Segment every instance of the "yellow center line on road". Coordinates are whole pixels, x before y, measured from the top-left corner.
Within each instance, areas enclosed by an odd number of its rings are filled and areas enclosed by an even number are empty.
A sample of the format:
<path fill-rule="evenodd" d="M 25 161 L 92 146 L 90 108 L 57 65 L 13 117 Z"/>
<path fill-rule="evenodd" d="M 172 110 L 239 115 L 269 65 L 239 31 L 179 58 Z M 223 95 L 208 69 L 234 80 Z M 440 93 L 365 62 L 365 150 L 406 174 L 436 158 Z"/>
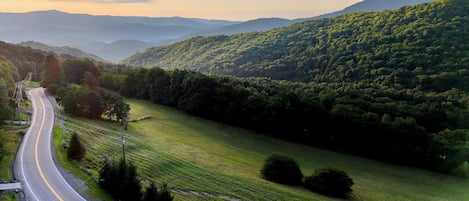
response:
<path fill-rule="evenodd" d="M 39 163 L 38 153 L 39 141 L 44 125 L 45 121 L 45 105 L 41 97 L 39 100 L 42 106 L 43 110 L 43 116 L 40 127 L 38 131 L 38 135 L 36 139 L 35 146 L 35 158 L 36 166 L 42 179 L 45 183 L 46 185 L 49 189 L 59 201 L 64 201 L 64 199 L 58 195 L 58 194 L 48 181 L 44 175 L 41 167 Z"/>

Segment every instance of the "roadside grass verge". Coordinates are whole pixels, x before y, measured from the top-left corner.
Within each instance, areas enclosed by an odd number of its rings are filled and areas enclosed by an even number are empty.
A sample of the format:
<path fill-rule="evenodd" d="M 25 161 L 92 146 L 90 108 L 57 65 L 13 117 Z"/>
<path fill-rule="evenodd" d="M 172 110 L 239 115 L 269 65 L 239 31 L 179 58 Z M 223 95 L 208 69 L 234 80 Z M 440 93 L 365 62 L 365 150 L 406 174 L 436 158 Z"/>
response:
<path fill-rule="evenodd" d="M 53 129 L 53 144 L 55 151 L 56 157 L 60 165 L 75 176 L 85 182 L 87 188 L 86 193 L 93 197 L 99 198 L 105 201 L 112 201 L 112 198 L 100 188 L 98 183 L 97 183 L 99 175 L 96 175 L 97 172 L 90 171 L 82 167 L 86 167 L 90 164 L 93 164 L 94 157 L 93 153 L 87 153 L 84 160 L 81 162 L 72 161 L 68 160 L 67 155 L 67 149 L 63 146 L 67 146 L 70 136 L 65 136 L 62 128 L 56 125 Z M 86 186 L 80 186 L 77 188 L 83 188 Z"/>
<path fill-rule="evenodd" d="M 339 200 L 309 192 L 305 188 L 280 185 L 260 179 L 260 170 L 265 159 L 273 153 L 286 155 L 295 159 L 300 165 L 304 175 L 309 175 L 317 168 L 330 166 L 345 170 L 355 182 L 351 200 L 401 201 L 424 200 L 469 200 L 469 180 L 449 176 L 413 168 L 397 166 L 352 156 L 279 140 L 256 133 L 188 115 L 175 109 L 138 100 L 126 100 L 131 105 L 129 130 L 125 131 L 119 124 L 107 121 L 96 121 L 84 119 L 69 118 L 66 123 L 67 129 L 78 133 L 86 144 L 89 151 L 95 154 L 97 162 L 106 159 L 118 160 L 123 155 L 119 136 L 126 135 L 126 158 L 136 164 L 144 182 L 153 180 L 160 184 L 166 181 L 171 189 L 207 193 L 216 197 L 209 196 L 175 193 L 176 200 L 219 200 L 222 196 L 244 200 Z"/>
<path fill-rule="evenodd" d="M 28 83 L 27 84 L 24 80 L 23 83 L 27 88 L 37 88 L 41 87 L 40 84 L 40 82 L 32 81 L 31 81 Z"/>
<path fill-rule="evenodd" d="M 13 179 L 11 168 L 14 161 L 14 157 L 18 146 L 20 142 L 21 134 L 24 133 L 27 126 L 21 125 L 9 125 L 7 126 L 3 126 L 4 131 L 0 137 L 4 144 L 4 147 L 6 152 L 0 163 L 0 180 L 5 180 L 9 181 Z M 0 194 L 0 201 L 9 201 L 16 200 L 16 197 L 12 194 Z"/>

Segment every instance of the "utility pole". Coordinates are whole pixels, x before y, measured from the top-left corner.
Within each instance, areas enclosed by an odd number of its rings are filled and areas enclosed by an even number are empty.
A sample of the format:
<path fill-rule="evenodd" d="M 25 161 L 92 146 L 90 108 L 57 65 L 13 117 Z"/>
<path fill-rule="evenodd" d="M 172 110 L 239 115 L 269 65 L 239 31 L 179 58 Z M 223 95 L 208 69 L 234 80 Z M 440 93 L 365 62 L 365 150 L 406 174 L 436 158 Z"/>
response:
<path fill-rule="evenodd" d="M 17 113 L 20 124 L 22 124 L 22 121 L 20 111 L 20 105 L 23 100 L 24 102 L 23 94 L 23 90 L 24 86 L 22 81 L 19 81 L 15 83 L 15 88 L 11 99 L 16 103 L 17 109 Z M 33 72 L 29 72 L 25 78 L 24 79 L 24 80 L 27 86 L 30 82 L 32 77 Z"/>
<path fill-rule="evenodd" d="M 128 130 L 128 119 L 126 115 L 124 119 L 123 118 L 125 130 Z"/>
<path fill-rule="evenodd" d="M 15 83 L 15 88 L 11 99 L 16 102 L 17 107 L 17 111 L 18 117 L 20 124 L 22 124 L 22 121 L 20 113 L 20 104 L 23 100 L 23 95 L 22 88 L 23 90 L 23 85 L 21 81 Z"/>
<path fill-rule="evenodd" d="M 23 88 L 22 82 L 20 81 L 21 82 L 16 82 L 15 84 L 15 88 L 11 99 L 19 106 L 19 105 L 23 100 L 22 88 Z"/>
<path fill-rule="evenodd" d="M 124 135 L 121 136 L 122 147 L 122 151 L 124 164 L 126 164 L 125 151 L 125 142 L 126 144 L 125 139 L 126 136 Z"/>
<path fill-rule="evenodd" d="M 31 81 L 33 73 L 31 72 L 29 72 L 24 79 L 24 83 L 28 88 Z"/>

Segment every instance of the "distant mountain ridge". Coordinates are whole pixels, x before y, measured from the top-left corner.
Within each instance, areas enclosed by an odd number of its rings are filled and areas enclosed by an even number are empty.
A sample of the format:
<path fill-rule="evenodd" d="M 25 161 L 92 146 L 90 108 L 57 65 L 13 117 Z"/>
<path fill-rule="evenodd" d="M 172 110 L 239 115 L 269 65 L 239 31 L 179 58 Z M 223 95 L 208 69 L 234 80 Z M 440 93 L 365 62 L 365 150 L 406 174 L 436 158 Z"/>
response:
<path fill-rule="evenodd" d="M 137 40 L 118 40 L 110 43 L 100 42 L 95 42 L 90 44 L 82 45 L 77 45 L 78 48 L 84 49 L 90 52 L 98 53 L 104 57 L 116 62 L 121 60 L 129 55 L 134 54 L 142 50 L 144 50 L 155 45 L 155 43 L 151 43 Z"/>
<path fill-rule="evenodd" d="M 423 3 L 426 3 L 431 2 L 436 0 L 365 0 L 360 2 L 359 2 L 348 7 L 342 10 L 313 17 L 312 19 L 316 19 L 332 17 L 339 16 L 347 13 L 354 12 L 363 12 L 376 11 L 391 10 L 399 8 L 405 6 L 411 6 Z"/>
<path fill-rule="evenodd" d="M 93 54 L 87 53 L 77 48 L 69 47 L 68 46 L 56 47 L 50 46 L 39 42 L 31 41 L 26 41 L 28 42 L 23 42 L 19 44 L 18 45 L 26 47 L 30 47 L 34 49 L 38 49 L 47 52 L 52 52 L 58 55 L 64 55 L 61 57 L 65 57 L 68 55 L 72 57 L 81 58 L 90 58 L 97 61 L 105 61 L 105 60 Z"/>
<path fill-rule="evenodd" d="M 232 25 L 216 30 L 213 31 L 206 35 L 231 35 L 239 33 L 250 32 L 258 32 L 270 30 L 276 28 L 290 25 L 294 23 L 295 23 L 295 21 L 281 18 L 261 18 L 253 20 L 252 20 Z"/>
<path fill-rule="evenodd" d="M 65 46 L 78 47 L 83 50 L 97 55 L 102 56 L 102 52 L 92 51 L 99 48 L 93 46 L 93 44 L 100 43 L 111 44 L 116 41 L 127 40 L 131 40 L 143 42 L 153 45 L 159 42 L 182 37 L 194 33 L 216 29 L 238 23 L 237 21 L 211 20 L 192 18 L 171 17 L 163 18 L 137 17 L 103 16 L 95 16 L 84 14 L 72 14 L 54 10 L 50 11 L 42 11 L 23 13 L 0 13 L 0 39 L 12 43 L 19 43 L 25 41 L 36 41 L 54 46 Z M 131 54 L 143 49 L 137 49 L 129 50 L 132 46 L 126 48 L 125 53 L 131 52 Z M 123 49 L 116 49 L 113 51 L 118 51 Z M 119 48 L 125 48 L 120 45 Z"/>

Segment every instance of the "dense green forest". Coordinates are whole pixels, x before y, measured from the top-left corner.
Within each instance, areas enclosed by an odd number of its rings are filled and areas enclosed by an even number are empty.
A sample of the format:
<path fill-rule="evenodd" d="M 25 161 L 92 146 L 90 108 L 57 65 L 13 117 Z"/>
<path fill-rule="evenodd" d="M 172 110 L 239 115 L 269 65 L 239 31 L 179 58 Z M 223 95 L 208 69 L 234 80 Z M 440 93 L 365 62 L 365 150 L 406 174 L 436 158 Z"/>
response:
<path fill-rule="evenodd" d="M 37 50 L 27 47 L 23 47 L 3 42 L 0 41 L 0 58 L 4 61 L 8 61 L 11 65 L 15 67 L 15 69 L 19 74 L 19 78 L 24 78 L 29 72 L 33 72 L 33 80 L 39 80 L 46 53 L 39 50 Z M 15 80 L 19 80 L 16 77 Z"/>
<path fill-rule="evenodd" d="M 41 86 L 47 89 L 48 93 L 55 95 L 58 103 L 63 106 L 64 111 L 69 114 L 79 117 L 98 119 L 105 117 L 110 120 L 115 120 L 122 123 L 126 123 L 126 118 L 130 109 L 129 105 L 125 103 L 122 97 L 118 94 L 100 87 L 100 77 L 104 67 L 92 60 L 88 59 L 69 59 L 61 61 L 53 55 L 48 55 L 42 68 L 43 70 L 41 78 Z M 103 80 L 106 80 L 106 74 L 103 74 Z"/>
<path fill-rule="evenodd" d="M 365 83 L 350 85 L 338 85 L 334 83 L 295 83 L 283 81 L 273 81 L 268 79 L 223 77 L 182 70 L 166 71 L 159 68 L 137 69 L 127 72 L 124 81 L 116 77 L 122 94 L 130 97 L 150 100 L 156 103 L 173 106 L 195 115 L 246 128 L 279 138 L 302 143 L 356 154 L 380 160 L 458 174 L 465 176 L 466 172 L 460 169 L 469 157 L 468 131 L 463 129 L 469 129 L 468 93 L 457 89 L 439 93 L 431 92 L 427 93 L 411 90 L 381 89 Z"/>
<path fill-rule="evenodd" d="M 457 77 L 465 77 L 469 75 L 467 68 L 469 61 L 469 21 L 469 3 L 464 0 L 441 0 L 436 2 L 398 9 L 393 11 L 362 13 L 353 13 L 334 18 L 309 21 L 261 33 L 249 33 L 227 36 L 198 37 L 168 46 L 150 48 L 125 60 L 125 64 L 150 67 L 155 66 L 172 69 L 187 69 L 196 71 L 232 75 L 245 77 L 260 76 L 279 80 L 326 82 L 360 82 L 366 80 L 367 83 L 398 88 L 413 88 L 420 84 L 424 90 L 434 90 L 441 91 L 449 89 L 441 84 L 450 79 L 456 82 L 451 84 L 452 87 L 464 90 L 468 89 L 469 79 L 451 79 Z"/>
<path fill-rule="evenodd" d="M 127 96 L 150 100 L 156 103 L 174 106 L 192 114 L 246 128 L 280 138 L 360 155 L 385 161 L 467 176 L 469 125 L 469 71 L 467 67 L 469 58 L 469 22 L 469 4 L 462 0 L 442 0 L 436 2 L 398 9 L 393 11 L 349 14 L 335 18 L 310 21 L 261 33 L 250 33 L 228 36 L 198 37 L 172 45 L 152 48 L 126 59 L 125 64 L 189 69 L 194 71 L 179 70 L 165 71 L 159 68 L 130 70 L 123 79 L 122 74 L 115 74 L 113 83 L 120 84 L 107 86 L 115 90 L 120 87 L 120 91 Z M 232 75 L 242 77 L 265 77 L 261 78 L 240 78 L 206 75 L 192 71 Z"/>
<path fill-rule="evenodd" d="M 14 84 L 17 79 L 18 81 L 18 75 L 16 67 L 8 60 L 0 55 L 0 163 L 6 151 L 4 144 L 5 143 L 4 136 L 4 131 L 2 130 L 2 126 L 3 120 L 7 120 L 14 116 L 14 105 L 10 98 L 12 92 L 14 88 Z M 2 52 L 1 47 L 0 52 Z"/>
<path fill-rule="evenodd" d="M 13 65 L 12 63 L 7 60 L 0 57 L 0 121 L 7 119 L 12 116 L 13 110 L 12 104 L 10 101 L 10 96 L 14 88 L 14 84 L 15 82 L 18 78 L 17 70 Z"/>

